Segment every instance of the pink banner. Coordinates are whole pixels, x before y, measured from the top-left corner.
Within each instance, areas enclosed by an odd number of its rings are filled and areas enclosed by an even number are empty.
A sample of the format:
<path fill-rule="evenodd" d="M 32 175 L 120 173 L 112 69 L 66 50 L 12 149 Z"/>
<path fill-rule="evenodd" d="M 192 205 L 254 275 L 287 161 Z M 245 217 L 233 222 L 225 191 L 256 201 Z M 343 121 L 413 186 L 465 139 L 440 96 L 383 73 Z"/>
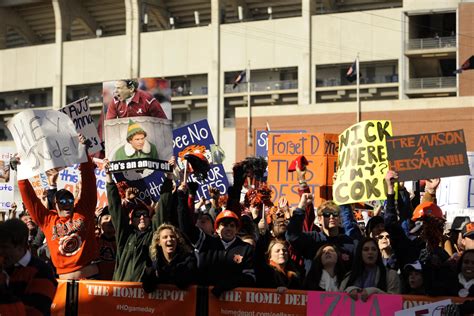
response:
<path fill-rule="evenodd" d="M 402 295 L 393 295 L 377 294 L 371 295 L 368 301 L 364 302 L 359 299 L 356 301 L 350 298 L 346 293 L 334 292 L 321 292 L 309 291 L 308 294 L 307 311 L 307 315 L 320 316 L 324 316 L 328 315 L 335 316 L 339 315 L 344 316 L 370 315 L 379 316 L 393 316 L 395 312 L 402 309 Z"/>

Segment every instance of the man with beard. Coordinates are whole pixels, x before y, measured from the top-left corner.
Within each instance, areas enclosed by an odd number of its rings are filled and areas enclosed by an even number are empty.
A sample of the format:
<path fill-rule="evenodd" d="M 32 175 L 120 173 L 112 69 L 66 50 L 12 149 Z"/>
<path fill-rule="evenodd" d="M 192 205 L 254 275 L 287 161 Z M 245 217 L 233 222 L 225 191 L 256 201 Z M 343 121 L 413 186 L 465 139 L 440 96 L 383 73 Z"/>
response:
<path fill-rule="evenodd" d="M 134 80 L 119 80 L 115 82 L 114 97 L 110 103 L 107 110 L 106 119 L 110 119 L 141 116 L 149 116 L 166 119 L 167 117 L 160 104 L 152 95 L 145 91 L 138 89 L 138 82 Z"/>

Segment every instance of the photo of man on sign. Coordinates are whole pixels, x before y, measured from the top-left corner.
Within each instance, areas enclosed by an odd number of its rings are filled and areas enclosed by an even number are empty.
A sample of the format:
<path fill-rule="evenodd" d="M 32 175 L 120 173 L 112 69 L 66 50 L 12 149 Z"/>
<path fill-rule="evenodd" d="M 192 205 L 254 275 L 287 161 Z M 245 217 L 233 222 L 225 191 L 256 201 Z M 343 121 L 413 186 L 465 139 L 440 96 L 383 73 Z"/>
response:
<path fill-rule="evenodd" d="M 113 160 L 123 160 L 141 158 L 158 159 L 158 153 L 155 145 L 146 139 L 147 135 L 146 131 L 137 123 L 130 119 L 128 125 L 126 143 L 118 149 L 115 153 Z"/>

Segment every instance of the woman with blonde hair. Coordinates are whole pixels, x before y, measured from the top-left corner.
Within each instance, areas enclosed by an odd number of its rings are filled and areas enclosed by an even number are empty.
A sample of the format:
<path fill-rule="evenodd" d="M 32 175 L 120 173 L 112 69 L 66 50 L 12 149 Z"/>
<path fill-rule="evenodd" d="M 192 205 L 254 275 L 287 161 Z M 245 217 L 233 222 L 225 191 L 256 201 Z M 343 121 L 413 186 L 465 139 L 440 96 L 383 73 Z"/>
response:
<path fill-rule="evenodd" d="M 191 248 L 186 243 L 181 234 L 175 226 L 168 224 L 163 224 L 154 232 L 149 252 L 152 265 L 145 268 L 142 280 L 144 290 L 148 293 L 153 292 L 158 284 L 172 284 L 177 286 L 182 289 L 194 283 L 196 274 L 197 260 Z"/>

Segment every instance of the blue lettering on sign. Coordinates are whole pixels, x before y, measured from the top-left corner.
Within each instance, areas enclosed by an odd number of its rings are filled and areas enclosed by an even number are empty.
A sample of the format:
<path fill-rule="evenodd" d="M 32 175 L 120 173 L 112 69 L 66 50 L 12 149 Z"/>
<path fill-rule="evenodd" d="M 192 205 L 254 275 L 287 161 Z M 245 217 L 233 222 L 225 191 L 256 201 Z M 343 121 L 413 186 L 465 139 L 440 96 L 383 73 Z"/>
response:
<path fill-rule="evenodd" d="M 173 130 L 173 147 L 175 155 L 182 149 L 183 149 L 190 145 L 195 144 L 205 145 L 207 148 L 210 144 L 214 144 L 214 140 L 211 132 L 207 120 L 202 120 L 195 123 Z"/>

